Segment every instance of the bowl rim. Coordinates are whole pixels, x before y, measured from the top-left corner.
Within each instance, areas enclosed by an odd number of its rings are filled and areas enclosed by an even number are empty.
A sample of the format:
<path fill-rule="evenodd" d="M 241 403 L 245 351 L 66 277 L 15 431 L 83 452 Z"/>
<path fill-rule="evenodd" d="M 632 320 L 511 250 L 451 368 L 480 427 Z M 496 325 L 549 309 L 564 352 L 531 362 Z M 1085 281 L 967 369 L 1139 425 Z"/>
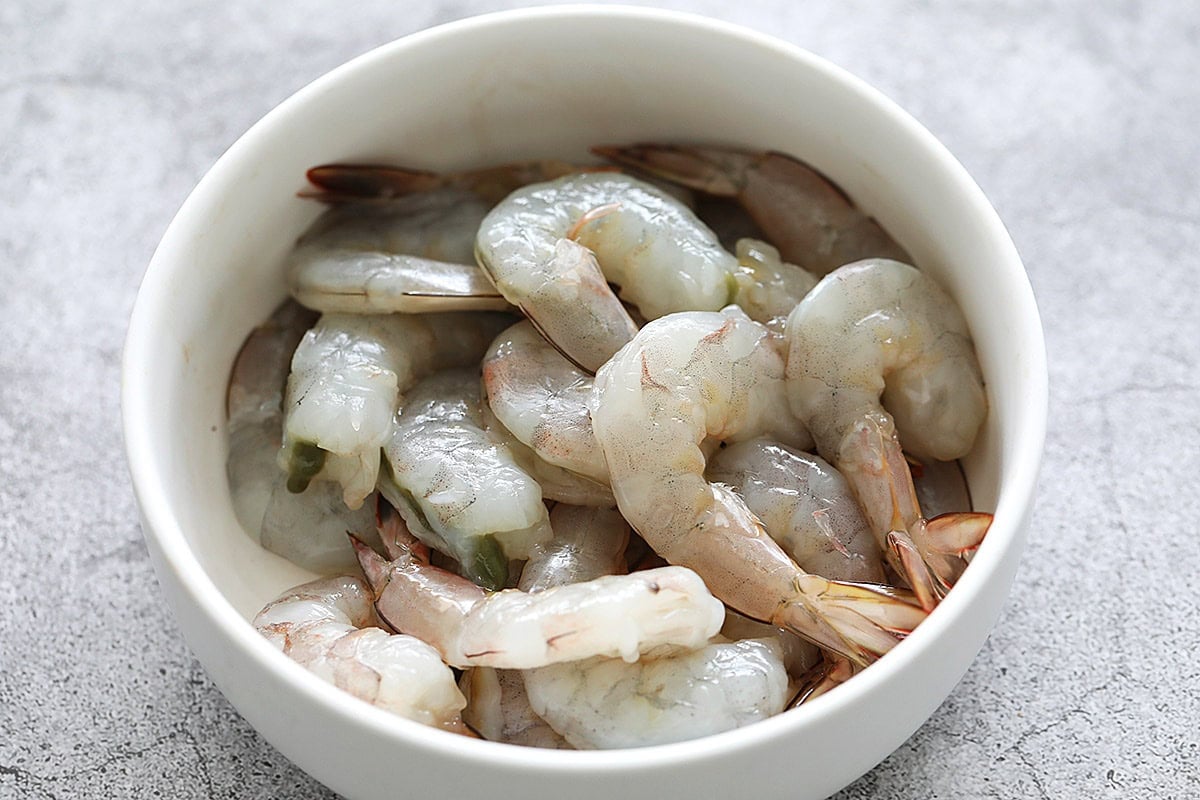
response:
<path fill-rule="evenodd" d="M 321 75 L 274 107 L 227 148 L 196 185 L 168 226 L 144 274 L 130 318 L 122 361 L 121 408 L 126 457 L 146 536 L 161 552 L 160 568 L 169 569 L 189 601 L 234 646 L 275 679 L 346 722 L 415 748 L 502 767 L 574 772 L 627 771 L 641 767 L 677 767 L 715 755 L 753 748 L 787 731 L 822 725 L 900 671 L 971 607 L 999 568 L 1005 550 L 1020 546 L 1024 519 L 1032 505 L 1043 452 L 1048 411 L 1048 381 L 1043 330 L 1027 274 L 1006 229 L 980 188 L 946 147 L 900 106 L 860 78 L 806 49 L 743 26 L 687 12 L 635 6 L 582 4 L 504 10 L 466 18 L 418 31 L 378 46 Z M 289 660 L 262 638 L 224 596 L 192 552 L 170 504 L 162 474 L 156 468 L 158 447 L 140 421 L 149 415 L 154 395 L 153 374 L 142 367 L 152 362 L 154 325 L 166 303 L 172 276 L 171 252 L 230 172 L 240 169 L 238 158 L 314 98 L 333 90 L 349 75 L 390 59 L 395 53 L 486 28 L 546 20 L 600 18 L 631 23 L 676 26 L 766 50 L 813 71 L 876 108 L 933 155 L 944 172 L 971 206 L 971 214 L 987 225 L 1005 260 L 1014 267 L 1007 276 L 1015 315 L 1026 322 L 1030 346 L 1024 413 L 1028 420 L 1014 448 L 1014 477 L 999 492 L 994 525 L 960 582 L 928 619 L 885 657 L 845 686 L 796 710 L 742 728 L 689 741 L 631 749 L 599 751 L 553 751 L 512 746 L 449 734 L 430 735 L 430 728 L 358 701 Z"/>

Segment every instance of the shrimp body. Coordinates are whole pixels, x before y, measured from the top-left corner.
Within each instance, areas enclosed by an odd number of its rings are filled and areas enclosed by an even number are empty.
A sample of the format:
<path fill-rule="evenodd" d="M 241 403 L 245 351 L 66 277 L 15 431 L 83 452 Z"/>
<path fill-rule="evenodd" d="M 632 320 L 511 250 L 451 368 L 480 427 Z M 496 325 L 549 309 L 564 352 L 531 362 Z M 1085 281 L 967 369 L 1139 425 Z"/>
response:
<path fill-rule="evenodd" d="M 742 308 L 750 318 L 777 331 L 782 329 L 787 318 L 796 305 L 817 284 L 817 278 L 807 271 L 793 264 L 785 263 L 776 248 L 760 240 L 745 238 L 736 241 L 737 267 L 733 275 L 737 287 L 732 302 Z"/>
<path fill-rule="evenodd" d="M 389 634 L 374 625 L 370 590 L 357 578 L 339 577 L 317 580 L 289 590 L 270 603 L 253 619 L 255 628 L 284 653 L 326 681 L 371 704 L 426 725 L 464 733 L 460 713 L 467 703 L 456 685 L 453 674 L 433 648 L 410 636 Z"/>
<path fill-rule="evenodd" d="M 463 713 L 463 720 L 486 739 L 517 745 L 555 749 L 572 749 L 571 745 L 531 708 L 522 672 L 515 670 L 498 670 L 486 667 L 476 667 L 465 672 L 459 685 L 469 703 Z"/>
<path fill-rule="evenodd" d="M 374 489 L 379 467 L 380 449 L 387 440 L 402 392 L 434 369 L 467 365 L 476 362 L 490 341 L 509 319 L 505 314 L 442 314 L 371 316 L 326 313 L 304 337 L 294 354 L 288 383 L 282 459 L 290 475 L 289 489 L 301 492 L 317 474 L 343 485 L 345 504 L 356 509 Z"/>
<path fill-rule="evenodd" d="M 514 461 L 511 452 L 485 432 L 480 409 L 479 375 L 473 368 L 440 372 L 414 385 L 397 414 L 384 452 L 389 468 L 379 480 L 380 490 L 408 520 L 409 529 L 426 543 L 458 561 L 471 579 L 492 589 L 504 588 L 507 578 L 507 564 L 510 559 L 525 559 L 535 543 L 550 539 L 551 531 L 539 484 Z"/>
<path fill-rule="evenodd" d="M 820 276 L 844 264 L 870 257 L 910 260 L 903 248 L 872 218 L 858 210 L 842 191 L 818 172 L 795 158 L 776 152 L 752 152 L 729 148 L 646 144 L 627 147 L 596 147 L 593 151 L 616 162 L 700 191 L 737 200 L 749 213 L 769 241 L 778 248 L 787 262 L 797 264 Z"/>
<path fill-rule="evenodd" d="M 794 310 L 786 325 L 791 346 L 788 365 L 789 396 L 794 413 L 812 430 L 819 452 L 847 477 L 881 546 L 898 572 L 906 575 L 927 608 L 955 577 L 955 555 L 938 552 L 926 534 L 902 447 L 917 456 L 951 461 L 968 453 L 988 410 L 980 369 L 966 323 L 954 302 L 933 280 L 908 264 L 875 258 L 842 267 L 825 277 Z M 979 534 L 980 518 L 963 519 Z M 910 557 L 914 546 L 921 559 Z M 932 576 L 922 574 L 925 568 L 934 570 Z"/>
<path fill-rule="evenodd" d="M 503 426 L 545 461 L 589 478 L 603 485 L 608 485 L 608 471 L 603 454 L 593 432 L 588 404 L 592 393 L 593 379 L 572 364 L 542 338 L 528 321 L 523 321 L 502 332 L 492 343 L 483 361 L 483 382 L 486 388 L 488 405 Z"/>
<path fill-rule="evenodd" d="M 911 630 L 924 615 L 896 594 L 826 580 L 803 572 L 764 531 L 761 523 L 729 488 L 705 480 L 705 454 L 700 445 L 709 437 L 732 441 L 768 434 L 802 447 L 808 433 L 790 417 L 781 394 L 784 361 L 778 339 L 735 308 L 721 313 L 682 313 L 652 321 L 597 374 L 593 399 L 593 428 L 607 458 L 615 497 L 624 516 L 660 556 L 670 563 L 694 568 L 718 597 L 743 614 L 789 629 L 861 663 L 890 649 L 897 641 L 893 631 Z"/>
<path fill-rule="evenodd" d="M 748 507 L 763 523 L 769 535 L 783 547 L 802 569 L 829 579 L 856 582 L 882 583 L 884 578 L 881 552 L 846 480 L 824 460 L 763 438 L 734 444 L 714 455 L 706 474 L 710 480 L 726 484 L 738 491 Z"/>
<path fill-rule="evenodd" d="M 574 175 L 519 189 L 495 207 L 482 222 L 476 244 L 476 258 L 504 296 L 526 313 L 539 330 L 578 365 L 593 372 L 634 335 L 636 327 L 607 284 L 618 284 L 622 298 L 637 306 L 643 316 L 650 319 L 681 309 L 716 310 L 728 304 L 731 293 L 730 277 L 737 260 L 722 248 L 713 233 L 682 203 L 654 186 L 622 174 L 598 172 Z"/>
<path fill-rule="evenodd" d="M 635 661 L 640 653 L 665 645 L 700 646 L 721 627 L 725 610 L 693 571 L 671 566 L 630 575 L 607 576 L 531 594 L 516 589 L 489 593 L 467 580 L 430 565 L 420 546 L 396 515 L 388 513 L 381 519 L 381 536 L 394 560 L 387 562 L 363 544 L 357 545 L 360 562 L 375 594 L 377 611 L 394 629 L 414 635 L 433 645 L 447 662 L 456 667 L 481 666 L 522 669 L 601 655 Z"/>
<path fill-rule="evenodd" d="M 747 725 L 783 711 L 788 698 L 788 680 L 778 639 L 770 638 L 710 644 L 694 651 L 629 663 L 616 659 L 594 658 L 535 669 L 536 679 L 525 678 L 531 708 L 577 749 L 647 746 L 692 739 Z"/>

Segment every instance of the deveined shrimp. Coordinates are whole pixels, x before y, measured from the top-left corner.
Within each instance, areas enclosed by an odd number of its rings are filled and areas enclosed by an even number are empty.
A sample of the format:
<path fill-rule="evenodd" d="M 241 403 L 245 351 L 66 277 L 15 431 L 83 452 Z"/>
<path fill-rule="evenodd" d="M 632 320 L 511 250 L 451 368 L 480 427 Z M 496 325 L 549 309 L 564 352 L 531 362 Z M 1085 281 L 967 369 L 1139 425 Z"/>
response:
<path fill-rule="evenodd" d="M 523 669 L 600 655 L 635 660 L 641 653 L 667 644 L 695 648 L 719 630 L 725 611 L 693 571 L 671 566 L 630 575 L 609 576 L 531 594 L 515 589 L 489 593 L 466 579 L 429 565 L 426 551 L 389 507 L 381 505 L 380 535 L 393 560 L 389 563 L 364 544 L 356 544 L 361 565 L 374 592 L 378 614 L 394 629 L 417 636 L 435 647 L 446 661 L 455 667 L 482 666 Z"/>
<path fill-rule="evenodd" d="M 343 204 L 326 211 L 302 236 L 285 263 L 291 292 L 300 303 L 323 312 L 369 313 L 407 312 L 414 313 L 460 310 L 504 310 L 508 305 L 473 261 L 474 234 L 490 207 L 470 192 L 448 189 L 404 197 L 385 204 Z"/>
<path fill-rule="evenodd" d="M 968 453 L 988 410 L 981 374 L 964 318 L 951 298 L 932 279 L 905 263 L 873 258 L 845 266 L 825 277 L 794 310 L 786 325 L 789 338 L 788 384 L 792 409 L 813 433 L 819 451 L 849 480 L 878 542 L 895 569 L 907 578 L 926 609 L 932 607 L 965 565 L 958 553 L 978 543 L 991 519 L 990 515 L 967 513 L 942 517 L 932 527 L 923 521 L 902 447 L 917 456 L 951 461 Z"/>
<path fill-rule="evenodd" d="M 396 415 L 392 432 L 383 449 L 389 467 L 379 479 L 379 491 L 402 513 L 410 529 L 420 540 L 457 560 L 468 578 L 490 590 L 501 589 L 507 584 L 509 560 L 527 558 L 533 545 L 551 538 L 551 529 L 539 484 L 514 461 L 512 453 L 483 430 L 478 370 L 468 368 L 438 372 L 412 387 Z"/>
<path fill-rule="evenodd" d="M 709 480 L 729 485 L 739 493 L 750 510 L 761 520 L 770 536 L 780 543 L 802 569 L 833 580 L 882 583 L 884 578 L 881 552 L 846 480 L 824 460 L 764 438 L 734 444 L 713 455 L 706 473 Z"/>
<path fill-rule="evenodd" d="M 721 313 L 682 313 L 652 321 L 597 374 L 592 409 L 594 431 L 604 451 L 619 508 L 637 531 L 666 561 L 695 569 L 719 598 L 748 616 L 785 627 L 861 664 L 888 650 L 925 616 L 921 610 L 893 591 L 826 580 L 802 571 L 764 531 L 761 523 L 730 488 L 704 480 L 705 458 L 701 445 L 708 436 L 732 441 L 765 434 L 795 439 L 806 432 L 790 417 L 782 390 L 784 359 L 778 339 L 733 307 Z"/>
<path fill-rule="evenodd" d="M 809 166 L 779 152 L 751 152 L 731 148 L 646 144 L 623 147 L 595 147 L 593 151 L 614 161 L 703 192 L 739 200 L 783 258 L 821 276 L 846 263 L 874 256 L 909 261 L 909 256 L 874 219 L 860 212 L 840 189 Z"/>
<path fill-rule="evenodd" d="M 493 342 L 483 360 L 482 373 L 489 407 L 504 427 L 545 461 L 589 478 L 605 486 L 608 482 L 608 473 L 603 454 L 593 434 L 588 404 L 592 391 L 592 378 L 572 364 L 542 338 L 527 320 L 504 330 Z"/>
<path fill-rule="evenodd" d="M 653 318 L 680 308 L 714 310 L 728 304 L 731 294 L 730 278 L 736 259 L 720 247 L 714 234 L 677 200 L 652 185 L 618 173 L 585 173 L 519 189 L 495 207 L 482 222 L 476 245 L 477 260 L 506 298 L 522 309 L 542 334 L 581 368 L 594 371 L 635 334 L 636 326 L 607 283 L 617 283 L 622 296 L 638 307 L 643 317 Z"/>
<path fill-rule="evenodd" d="M 459 714 L 467 702 L 456 685 L 453 674 L 433 648 L 412 636 L 390 634 L 375 625 L 371 591 L 357 577 L 334 577 L 310 582 L 286 591 L 260 611 L 252 623 L 258 631 L 284 653 L 326 681 L 371 704 L 426 725 L 466 733 Z"/>
<path fill-rule="evenodd" d="M 735 728 L 781 711 L 786 701 L 788 678 L 783 662 L 783 644 L 771 629 L 765 638 L 734 642 L 713 641 L 694 651 L 650 652 L 633 663 L 611 658 L 594 658 L 555 664 L 523 672 L 531 709 L 577 748 L 603 748 L 650 745 L 693 738 Z M 615 509 L 582 509 L 559 505 L 551 515 L 556 538 L 535 550 L 522 574 L 521 587 L 529 591 L 544 591 L 609 574 L 624 567 L 623 553 L 630 527 Z"/>
<path fill-rule="evenodd" d="M 304 337 L 293 356 L 285 409 L 284 436 L 281 457 L 289 474 L 289 488 L 299 493 L 318 475 L 343 485 L 345 504 L 356 509 L 375 488 L 380 462 L 380 449 L 389 436 L 401 393 L 436 368 L 450 368 L 476 363 L 494 336 L 512 321 L 505 314 L 482 312 L 473 314 L 371 315 L 325 314 Z"/>

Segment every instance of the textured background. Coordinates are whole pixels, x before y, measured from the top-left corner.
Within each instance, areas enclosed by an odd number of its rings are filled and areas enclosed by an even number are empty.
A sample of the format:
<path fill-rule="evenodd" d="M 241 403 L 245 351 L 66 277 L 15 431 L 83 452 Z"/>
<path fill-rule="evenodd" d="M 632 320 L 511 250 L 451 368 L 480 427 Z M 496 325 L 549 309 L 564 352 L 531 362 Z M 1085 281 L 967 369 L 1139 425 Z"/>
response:
<path fill-rule="evenodd" d="M 983 797 L 1194 797 L 1199 795 L 1200 617 L 1189 583 L 1200 562 L 1197 480 L 1200 432 L 1195 413 L 1200 332 L 1195 279 L 1200 238 L 1200 88 L 1200 7 L 1190 3 L 1089 2 L 1044 4 L 708 2 L 663 3 L 762 29 L 821 54 L 876 85 L 915 115 L 958 156 L 995 204 L 1024 256 L 1045 320 L 1051 370 L 1051 424 L 1030 543 L 1005 613 L 962 683 L 912 740 L 838 798 Z M 0 797 L 325 797 L 328 793 L 275 752 L 228 705 L 189 653 L 163 603 L 139 532 L 118 425 L 119 353 L 135 291 L 158 238 L 192 186 L 226 147 L 267 110 L 316 76 L 375 45 L 434 24 L 522 2 L 221 3 L 62 2 L 9 0 L 0 6 L 0 484 Z"/>

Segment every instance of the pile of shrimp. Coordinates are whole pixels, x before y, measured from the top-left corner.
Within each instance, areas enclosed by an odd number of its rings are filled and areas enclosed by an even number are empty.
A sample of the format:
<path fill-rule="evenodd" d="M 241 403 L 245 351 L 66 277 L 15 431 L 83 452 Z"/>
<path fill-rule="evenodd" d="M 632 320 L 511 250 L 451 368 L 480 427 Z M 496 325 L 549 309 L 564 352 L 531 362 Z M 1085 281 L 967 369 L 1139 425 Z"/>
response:
<path fill-rule="evenodd" d="M 958 580 L 991 523 L 991 515 L 974 512 L 958 461 L 969 452 L 987 413 L 985 389 L 967 326 L 954 302 L 877 223 L 820 174 L 787 155 L 710 147 L 641 145 L 594 148 L 608 165 L 531 162 L 450 175 L 379 166 L 328 165 L 310 170 L 307 196 L 328 206 L 286 259 L 292 298 L 250 335 L 234 365 L 229 390 L 229 482 L 238 521 L 263 547 L 325 577 L 284 592 L 254 618 L 256 629 L 299 664 L 370 704 L 447 731 L 520 745 L 584 749 L 646 746 L 720 733 L 782 712 L 828 692 L 888 652 L 925 618 Z"/>

